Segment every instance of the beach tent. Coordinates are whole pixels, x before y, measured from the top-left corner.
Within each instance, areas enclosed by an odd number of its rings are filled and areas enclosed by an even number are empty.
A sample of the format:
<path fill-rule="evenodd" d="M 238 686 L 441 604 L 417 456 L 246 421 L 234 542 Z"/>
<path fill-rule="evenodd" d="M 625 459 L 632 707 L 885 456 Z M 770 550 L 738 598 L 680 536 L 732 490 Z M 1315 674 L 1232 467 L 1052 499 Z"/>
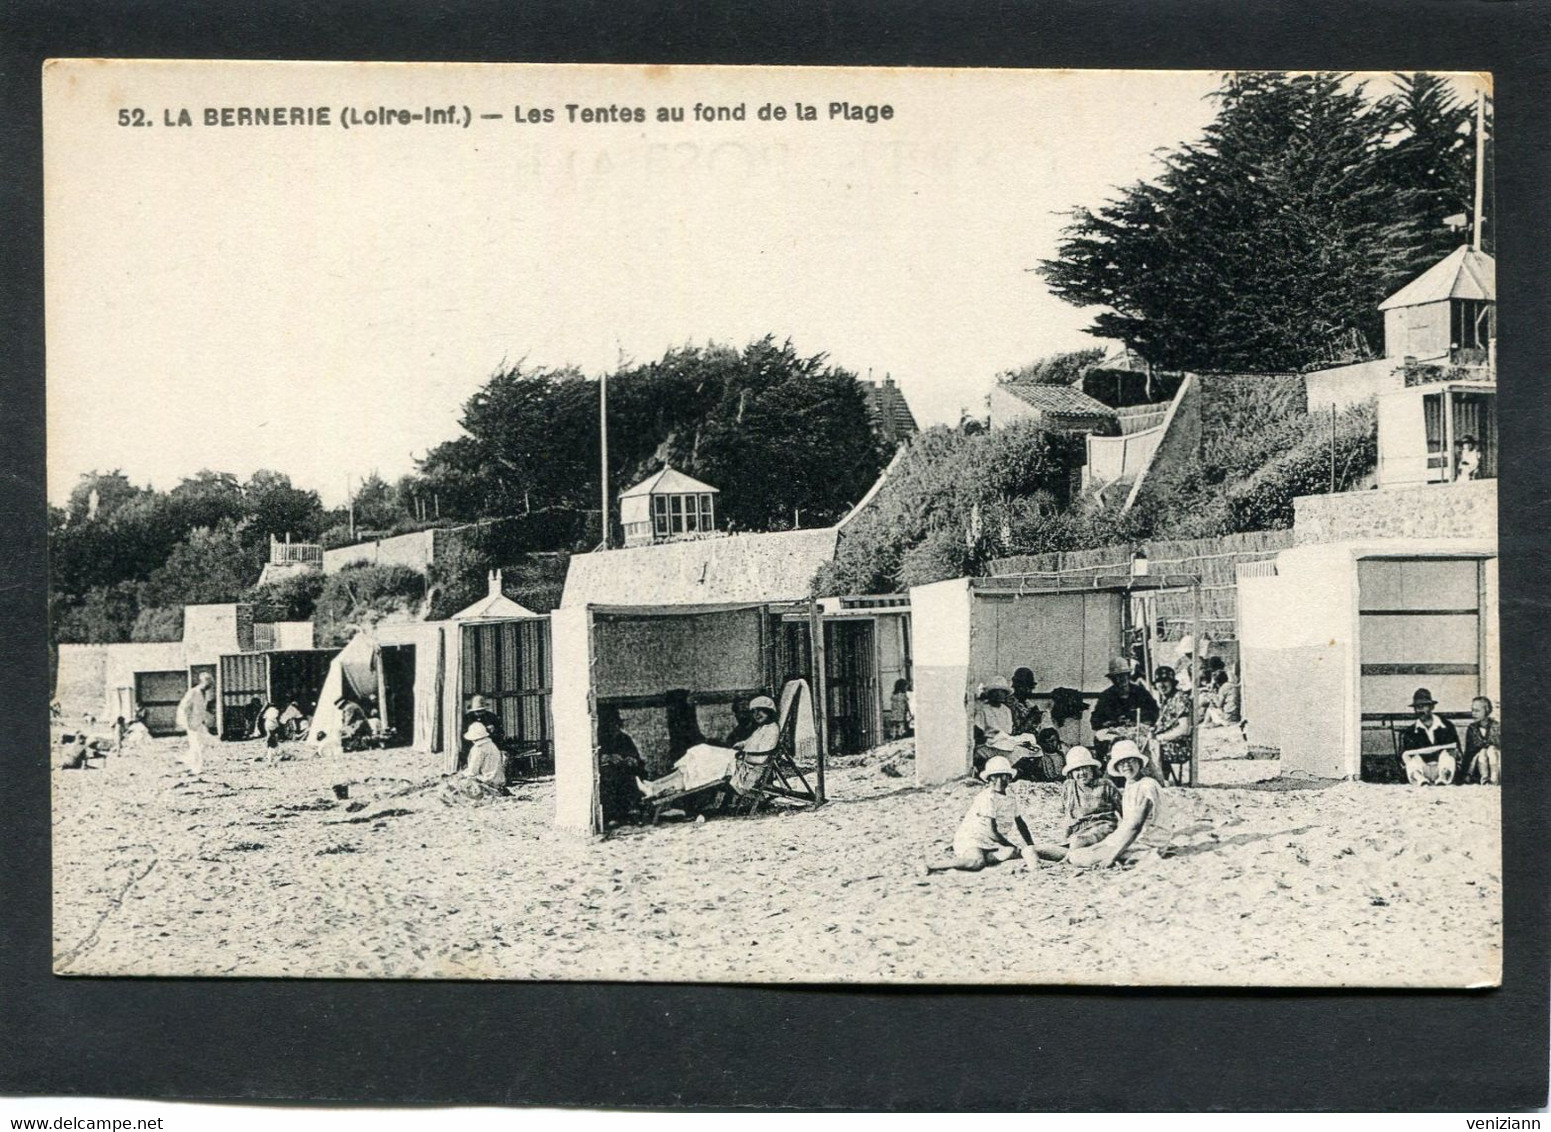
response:
<path fill-rule="evenodd" d="M 1279 552 L 1274 562 L 1240 567 L 1238 583 L 1243 717 L 1251 744 L 1280 750 L 1280 773 L 1318 778 L 1399 779 L 1395 731 L 1411 720 L 1410 698 L 1417 687 L 1427 687 L 1438 702 L 1438 713 L 1462 726 L 1475 695 L 1498 696 L 1500 673 L 1497 617 L 1497 561 L 1495 544 L 1483 540 L 1439 538 L 1358 541 L 1300 546 Z"/>
<path fill-rule="evenodd" d="M 602 832 L 597 753 L 598 707 L 610 706 L 618 710 L 653 776 L 671 768 L 664 713 L 670 692 L 688 691 L 702 734 L 717 735 L 730 730 L 736 720 L 730 708 L 736 698 L 780 693 L 786 661 L 781 654 L 781 618 L 789 604 L 739 603 L 734 604 L 631 606 L 582 605 L 557 609 L 550 615 L 555 667 L 567 677 L 557 682 L 553 694 L 556 777 L 556 826 L 578 832 Z M 818 727 L 823 733 L 823 711 L 819 711 Z"/>
<path fill-rule="evenodd" d="M 895 683 L 903 679 L 908 687 L 912 674 L 910 607 L 906 594 L 831 597 L 819 600 L 825 659 L 824 687 L 828 727 L 827 750 L 833 755 L 855 754 L 876 746 L 887 739 L 885 721 Z M 812 680 L 810 606 L 799 603 L 783 615 L 781 649 L 783 678 Z"/>
<path fill-rule="evenodd" d="M 456 666 L 455 658 L 449 665 L 449 640 L 457 629 L 447 621 L 382 622 L 375 629 L 384 694 L 383 719 L 394 731 L 416 749 L 432 753 L 444 751 L 450 729 L 443 722 L 448 709 L 449 669 Z"/>
<path fill-rule="evenodd" d="M 958 578 L 911 588 L 913 622 L 917 783 L 927 785 L 962 777 L 972 771 L 973 704 L 979 687 L 997 676 L 1007 680 L 1018 666 L 1034 669 L 1044 699 L 1058 686 L 1079 690 L 1089 705 L 1107 686 L 1108 661 L 1124 652 L 1129 634 L 1139 635 L 1147 626 L 1137 625 L 1133 605 L 1150 593 L 1200 587 L 1197 576 L 1080 577 L 1029 574 L 986 578 Z M 1085 715 L 1067 741 L 1092 743 Z"/>
<path fill-rule="evenodd" d="M 308 741 L 315 744 L 322 742 L 325 736 L 334 737 L 338 735 L 341 723 L 341 713 L 335 702 L 340 696 L 346 696 L 362 704 L 367 698 L 378 699 L 380 692 L 377 656 L 378 645 L 373 635 L 363 632 L 356 634 L 332 660 L 323 684 L 309 730 Z"/>

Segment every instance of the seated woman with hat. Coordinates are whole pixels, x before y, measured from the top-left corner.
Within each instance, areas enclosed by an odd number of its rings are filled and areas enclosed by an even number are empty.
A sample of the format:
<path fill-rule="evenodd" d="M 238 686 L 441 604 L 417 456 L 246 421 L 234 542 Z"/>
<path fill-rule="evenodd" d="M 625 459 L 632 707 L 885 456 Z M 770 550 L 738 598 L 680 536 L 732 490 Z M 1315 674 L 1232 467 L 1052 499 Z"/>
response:
<path fill-rule="evenodd" d="M 1015 771 L 1006 756 L 996 754 L 988 758 L 980 777 L 988 782 L 986 789 L 977 794 L 953 838 L 951 859 L 942 862 L 924 861 L 920 867 L 923 875 L 954 870 L 977 872 L 990 864 L 1002 863 L 1021 856 L 1037 864 L 1032 838 L 1019 812 L 1017 799 L 1007 792 Z"/>
<path fill-rule="evenodd" d="M 1417 688 L 1411 704 L 1417 719 L 1400 735 L 1401 761 L 1408 780 L 1412 785 L 1452 785 L 1457 774 L 1460 746 L 1457 731 L 1449 721 L 1434 714 L 1435 701 L 1427 688 Z"/>
<path fill-rule="evenodd" d="M 1190 764 L 1192 749 L 1192 708 L 1188 693 L 1181 689 L 1174 668 L 1161 665 L 1155 672 L 1154 685 L 1158 690 L 1159 706 L 1154 739 L 1158 745 L 1159 758 L 1165 767 Z"/>
<path fill-rule="evenodd" d="M 737 771 L 741 756 L 767 754 L 775 750 L 781 738 L 776 705 L 770 697 L 761 695 L 749 701 L 749 712 L 756 724 L 748 737 L 731 746 L 701 743 L 690 746 L 668 774 L 650 782 L 637 778 L 636 785 L 646 800 L 664 795 L 682 793 L 731 779 Z"/>
<path fill-rule="evenodd" d="M 1037 743 L 1032 735 L 1017 733 L 1012 705 L 1013 691 L 1007 679 L 997 676 L 988 680 L 979 692 L 973 714 L 973 765 L 977 771 L 987 764 L 988 760 L 997 754 L 1008 755 L 1016 751 L 1037 749 Z"/>

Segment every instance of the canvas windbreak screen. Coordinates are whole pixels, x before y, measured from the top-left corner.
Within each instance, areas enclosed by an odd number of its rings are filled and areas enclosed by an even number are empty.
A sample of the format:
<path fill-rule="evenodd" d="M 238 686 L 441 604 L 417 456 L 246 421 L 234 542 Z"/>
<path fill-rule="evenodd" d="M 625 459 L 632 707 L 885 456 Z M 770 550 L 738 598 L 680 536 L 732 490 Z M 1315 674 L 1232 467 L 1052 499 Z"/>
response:
<path fill-rule="evenodd" d="M 1107 685 L 1105 674 L 1107 662 L 1121 642 L 1121 596 L 1109 593 L 1079 593 L 977 598 L 974 610 L 971 675 L 981 681 L 998 675 L 1006 680 L 1017 667 L 1032 667 L 1042 689 L 1064 686 L 1097 693 Z"/>
<path fill-rule="evenodd" d="M 763 610 L 750 608 L 689 615 L 651 616 L 597 615 L 593 629 L 595 668 L 594 693 L 600 698 L 652 695 L 673 689 L 684 689 L 693 693 L 732 692 L 765 686 L 765 631 Z"/>

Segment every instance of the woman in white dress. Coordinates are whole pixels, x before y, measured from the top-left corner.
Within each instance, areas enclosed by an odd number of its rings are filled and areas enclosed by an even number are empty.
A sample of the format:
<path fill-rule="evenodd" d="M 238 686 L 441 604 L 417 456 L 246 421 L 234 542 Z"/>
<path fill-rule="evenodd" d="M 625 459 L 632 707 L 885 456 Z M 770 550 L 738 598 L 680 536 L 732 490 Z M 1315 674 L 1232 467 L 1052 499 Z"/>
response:
<path fill-rule="evenodd" d="M 690 747 L 668 774 L 650 782 L 637 778 L 637 786 L 647 800 L 665 795 L 681 793 L 730 779 L 736 771 L 740 755 L 769 754 L 779 743 L 780 730 L 775 702 L 767 696 L 759 696 L 750 701 L 749 708 L 757 726 L 749 736 L 730 747 L 707 743 L 700 743 Z"/>

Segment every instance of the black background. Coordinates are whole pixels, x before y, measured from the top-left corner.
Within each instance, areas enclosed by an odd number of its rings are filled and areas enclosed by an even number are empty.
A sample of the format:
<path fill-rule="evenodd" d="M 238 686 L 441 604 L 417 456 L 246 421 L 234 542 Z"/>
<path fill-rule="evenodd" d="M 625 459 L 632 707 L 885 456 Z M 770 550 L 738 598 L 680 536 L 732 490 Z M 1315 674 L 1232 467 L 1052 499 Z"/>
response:
<path fill-rule="evenodd" d="M 0 423 L 0 666 L 0 1092 L 206 1098 L 639 1106 L 945 1108 L 1372 1109 L 1498 1111 L 1546 1103 L 1548 1008 L 1546 843 L 1547 781 L 1541 712 L 1546 684 L 1548 476 L 1548 215 L 1548 3 L 1341 2 L 837 3 L 732 4 L 644 3 L 224 3 L 12 3 L 0 15 L 0 241 Z M 1501 990 L 1448 993 L 1125 992 L 1053 989 L 948 991 L 597 984 L 502 984 L 236 980 L 58 979 L 50 974 L 44 499 L 44 385 L 40 73 L 48 56 L 1059 67 L 1413 69 L 1491 70 L 1496 76 L 1502 454 L 1501 559 L 1504 703 L 1517 738 L 1504 801 L 1505 975 Z M 1426 955 L 1395 955 L 1396 966 L 1428 963 Z M 1106 1068 L 1123 1052 L 1125 1076 Z"/>

